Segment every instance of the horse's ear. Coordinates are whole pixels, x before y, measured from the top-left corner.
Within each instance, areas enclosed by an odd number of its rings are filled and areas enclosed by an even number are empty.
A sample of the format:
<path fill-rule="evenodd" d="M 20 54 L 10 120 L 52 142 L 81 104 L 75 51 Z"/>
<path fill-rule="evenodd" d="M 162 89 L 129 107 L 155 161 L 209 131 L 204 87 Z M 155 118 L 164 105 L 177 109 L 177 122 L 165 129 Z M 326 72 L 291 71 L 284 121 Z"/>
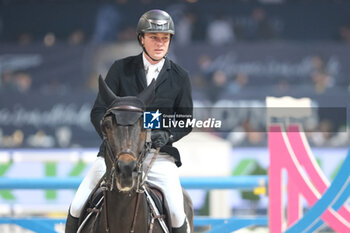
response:
<path fill-rule="evenodd" d="M 99 75 L 99 93 L 104 102 L 109 106 L 111 104 L 119 97 L 117 96 L 116 96 L 108 86 L 103 79 L 101 75 Z"/>
<path fill-rule="evenodd" d="M 143 101 L 143 102 L 147 107 L 152 102 L 155 96 L 155 85 L 156 83 L 154 79 L 153 79 L 149 86 L 140 93 L 136 97 Z"/>

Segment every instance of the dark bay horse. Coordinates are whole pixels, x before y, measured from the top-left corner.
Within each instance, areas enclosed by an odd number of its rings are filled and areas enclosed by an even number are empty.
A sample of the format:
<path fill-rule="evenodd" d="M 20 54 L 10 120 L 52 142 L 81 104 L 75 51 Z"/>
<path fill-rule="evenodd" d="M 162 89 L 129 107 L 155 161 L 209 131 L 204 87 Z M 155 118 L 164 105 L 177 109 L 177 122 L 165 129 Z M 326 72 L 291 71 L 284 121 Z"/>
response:
<path fill-rule="evenodd" d="M 113 233 L 146 233 L 151 232 L 156 233 L 171 232 L 169 217 L 164 217 L 165 213 L 159 213 L 149 193 L 153 193 L 144 181 L 145 179 L 142 169 L 142 163 L 145 155 L 149 152 L 150 146 L 150 130 L 148 133 L 143 127 L 143 112 L 145 108 L 152 100 L 154 96 L 154 89 L 155 83 L 153 82 L 141 93 L 135 97 L 118 97 L 112 92 L 101 77 L 99 77 L 99 92 L 101 97 L 109 107 L 101 123 L 101 129 L 103 133 L 106 150 L 105 160 L 106 166 L 106 173 L 100 184 L 100 195 L 95 193 L 90 196 L 90 200 L 96 200 L 81 217 L 80 221 L 81 225 L 78 232 L 83 233 L 89 232 L 100 233 L 106 232 Z M 191 230 L 193 233 L 193 210 L 192 201 L 185 191 L 184 194 L 184 206 Z M 164 225 L 169 227 L 164 229 Z"/>

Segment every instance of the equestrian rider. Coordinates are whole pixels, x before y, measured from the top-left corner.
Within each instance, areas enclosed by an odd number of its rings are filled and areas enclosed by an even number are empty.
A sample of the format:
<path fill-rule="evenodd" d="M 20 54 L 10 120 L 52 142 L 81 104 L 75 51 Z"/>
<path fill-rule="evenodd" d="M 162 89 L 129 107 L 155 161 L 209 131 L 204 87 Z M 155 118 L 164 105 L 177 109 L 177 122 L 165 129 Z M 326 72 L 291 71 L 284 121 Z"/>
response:
<path fill-rule="evenodd" d="M 171 40 L 175 33 L 173 20 L 166 11 L 158 10 L 150 10 L 142 15 L 137 26 L 137 38 L 139 43 L 143 50 L 141 54 L 115 61 L 109 70 L 105 80 L 112 91 L 119 96 L 135 96 L 148 86 L 154 78 L 156 80 L 155 95 L 151 105 L 151 109 L 160 109 L 160 112 L 168 114 L 187 116 L 192 115 L 193 106 L 190 81 L 188 73 L 178 65 L 166 57 Z M 191 128 L 183 129 L 172 128 L 164 130 L 152 130 L 152 147 L 156 148 L 160 147 L 160 153 L 150 169 L 147 178 L 148 182 L 156 185 L 161 188 L 166 198 L 170 210 L 173 233 L 185 233 L 189 232 L 188 224 L 184 210 L 183 196 L 178 174 L 177 167 L 181 166 L 180 156 L 178 150 L 172 146 L 172 143 L 179 140 L 190 132 Z M 79 187 L 71 204 L 67 219 L 66 228 L 66 233 L 76 233 L 78 226 L 78 219 L 82 213 L 83 207 L 90 194 L 106 171 L 104 159 L 105 149 L 102 143 L 97 159 Z M 102 137 L 100 126 L 100 122 L 108 108 L 99 95 L 98 95 L 91 112 L 91 120 L 98 134 Z M 144 162 L 144 168 L 147 168 L 154 153 L 149 153 Z"/>

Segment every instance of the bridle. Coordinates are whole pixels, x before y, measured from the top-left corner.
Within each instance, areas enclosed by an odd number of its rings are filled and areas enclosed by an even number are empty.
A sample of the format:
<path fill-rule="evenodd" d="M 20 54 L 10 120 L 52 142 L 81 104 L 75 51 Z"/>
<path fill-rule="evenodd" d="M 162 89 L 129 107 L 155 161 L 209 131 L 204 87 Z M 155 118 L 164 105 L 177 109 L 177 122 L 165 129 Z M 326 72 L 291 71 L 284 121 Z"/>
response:
<path fill-rule="evenodd" d="M 113 191 L 115 186 L 116 175 L 117 175 L 116 165 L 119 159 L 123 155 L 131 155 L 132 159 L 137 161 L 136 164 L 136 172 L 133 171 L 132 176 L 136 175 L 137 177 L 136 189 L 137 197 L 133 219 L 133 220 L 130 232 L 133 233 L 136 225 L 136 221 L 138 212 L 138 208 L 140 203 L 140 196 L 144 191 L 143 186 L 149 170 L 150 170 L 151 164 L 148 168 L 145 175 L 143 177 L 143 164 L 146 154 L 150 152 L 151 148 L 151 131 L 149 130 L 146 131 L 146 141 L 144 146 L 140 153 L 139 157 L 136 156 L 135 153 L 130 150 L 121 151 L 115 156 L 113 156 L 113 152 L 110 144 L 106 135 L 102 129 L 103 138 L 103 142 L 107 150 L 106 153 L 106 157 L 111 161 L 112 167 L 110 172 L 109 177 L 105 177 L 101 184 L 101 189 L 102 187 L 104 197 L 105 225 L 105 232 L 109 233 L 109 225 L 107 211 L 107 198 L 106 191 Z M 112 110 L 123 111 L 129 111 L 134 112 L 143 113 L 143 109 L 134 106 L 126 105 L 121 105 L 108 109 L 101 122 L 109 115 L 114 114 Z M 138 122 L 140 117 L 144 114 L 141 114 L 137 121 Z"/>
<path fill-rule="evenodd" d="M 111 171 L 108 178 L 105 178 L 105 184 L 109 191 L 113 191 L 115 184 L 114 184 L 117 172 L 116 165 L 121 155 L 130 155 L 132 158 L 132 160 L 136 160 L 136 172 L 133 172 L 133 176 L 137 176 L 136 192 L 142 192 L 141 186 L 143 185 L 144 181 L 142 174 L 142 165 L 144 161 L 146 155 L 151 149 L 150 131 L 146 131 L 146 142 L 139 156 L 135 155 L 135 153 L 130 150 L 121 150 L 115 157 L 114 155 L 106 134 L 102 131 L 103 137 L 103 141 L 104 145 L 107 150 L 106 152 L 106 156 L 110 161 L 112 165 Z M 114 107 L 108 109 L 101 122 L 109 115 L 113 114 L 113 110 L 122 111 L 127 111 L 143 113 L 144 109 L 133 106 L 127 105 L 123 105 Z"/>

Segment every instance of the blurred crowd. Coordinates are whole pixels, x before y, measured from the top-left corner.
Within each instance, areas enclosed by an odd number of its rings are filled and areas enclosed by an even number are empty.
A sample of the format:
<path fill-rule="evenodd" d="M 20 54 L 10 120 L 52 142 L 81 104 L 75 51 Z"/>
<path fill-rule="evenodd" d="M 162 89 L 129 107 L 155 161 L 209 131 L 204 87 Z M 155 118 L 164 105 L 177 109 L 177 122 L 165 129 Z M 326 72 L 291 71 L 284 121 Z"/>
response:
<path fill-rule="evenodd" d="M 176 24 L 176 43 L 181 45 L 202 42 L 215 46 L 226 45 L 241 41 L 292 40 L 308 40 L 327 39 L 350 42 L 350 19 L 348 15 L 349 2 L 345 0 L 245 0 L 227 1 L 221 0 L 217 1 L 207 0 L 178 0 L 174 1 L 164 0 L 88 0 L 84 1 L 52 0 L 1 0 L 0 7 L 0 41 L 28 44 L 41 40 L 46 46 L 51 46 L 57 41 L 64 41 L 72 45 L 77 45 L 83 43 L 96 43 L 117 42 L 135 39 L 135 29 L 138 17 L 147 9 L 160 8 L 170 12 Z M 323 27 L 323 29 L 311 31 L 314 27 Z M 330 17 L 336 17 L 336 19 L 326 21 Z M 16 18 L 15 13 L 22 16 Z M 318 15 L 324 15 L 321 19 Z M 325 21 L 328 25 L 322 25 Z M 305 8 L 305 12 L 300 11 Z"/>
<path fill-rule="evenodd" d="M 143 0 L 77 1 L 49 0 L 0 0 L 0 40 L 3 44 L 0 55 L 0 93 L 8 92 L 22 94 L 39 91 L 45 93 L 68 93 L 80 87 L 86 91 L 91 91 L 95 95 L 97 88 L 97 71 L 78 74 L 60 78 L 60 74 L 47 72 L 48 79 L 38 80 L 33 72 L 22 68 L 8 69 L 10 61 L 6 55 L 6 44 L 23 48 L 39 44 L 49 50 L 58 45 L 68 47 L 78 52 L 81 47 L 84 56 L 90 52 L 83 48 L 112 44 L 116 45 L 135 42 L 136 38 L 135 29 L 138 17 L 147 9 L 156 8 L 163 8 L 172 15 L 176 24 L 176 34 L 171 48 L 180 49 L 199 45 L 203 47 L 220 48 L 242 44 L 268 44 L 284 42 L 325 41 L 331 43 L 346 44 L 350 42 L 350 2 L 343 0 L 300 0 L 296 1 L 286 0 L 240 0 L 229 2 L 221 0 L 179 0 L 175 1 Z M 247 72 L 231 72 L 224 68 L 215 68 L 215 55 L 203 52 L 196 60 L 195 72 L 191 73 L 194 98 L 204 97 L 212 103 L 234 96 L 238 97 L 244 94 L 253 93 L 262 88 L 268 93 L 273 93 L 278 96 L 282 96 L 295 90 L 317 96 L 331 93 L 348 92 L 350 81 L 350 75 L 344 74 L 340 77 L 334 71 L 336 62 L 315 52 L 304 61 L 303 66 L 308 67 L 307 75 L 300 79 L 291 79 L 283 76 L 273 77 L 269 82 Z M 252 120 L 245 120 L 236 128 L 234 133 L 218 134 L 231 142 L 233 146 L 266 146 L 266 135 Z M 318 133 L 307 133 L 312 145 L 321 146 L 339 146 L 348 144 L 348 136 L 346 132 L 336 129 L 332 122 L 324 121 L 319 126 Z M 28 146 L 45 145 L 41 147 L 60 146 L 68 146 L 66 142 L 59 142 L 58 137 L 46 135 L 44 131 L 38 130 L 26 142 Z M 23 133 L 17 131 L 7 134 L 0 130 L 0 146 L 14 146 L 23 144 Z M 307 9 L 305 15 L 292 15 L 299 7 Z M 330 9 L 330 14 L 319 19 L 317 11 L 326 13 Z M 326 20 L 334 16 L 340 16 L 332 20 Z M 14 16 L 15 11 L 23 17 Z M 48 12 L 40 12 L 44 8 Z M 309 20 L 303 21 L 304 16 Z M 307 30 L 313 27 L 314 22 L 314 30 Z M 326 21 L 329 25 L 322 25 Z"/>

